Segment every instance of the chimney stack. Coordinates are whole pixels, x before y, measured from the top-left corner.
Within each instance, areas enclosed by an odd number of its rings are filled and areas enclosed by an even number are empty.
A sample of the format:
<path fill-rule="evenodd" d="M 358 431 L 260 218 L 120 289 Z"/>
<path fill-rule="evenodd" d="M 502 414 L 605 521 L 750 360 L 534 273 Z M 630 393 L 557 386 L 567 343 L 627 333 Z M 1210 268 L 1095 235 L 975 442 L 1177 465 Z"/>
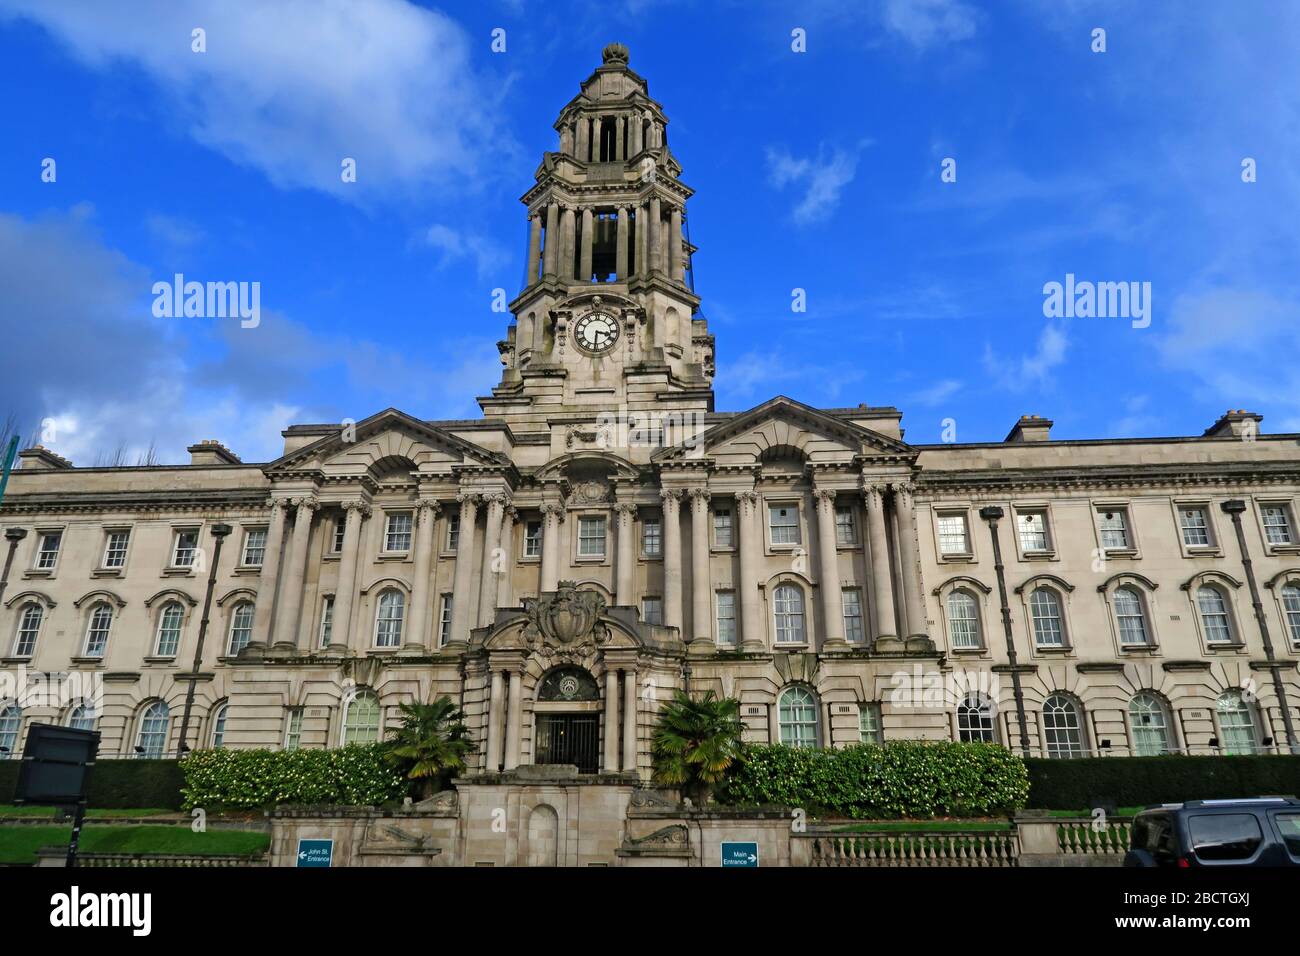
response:
<path fill-rule="evenodd" d="M 1262 415 L 1244 410 L 1233 410 L 1229 409 L 1218 420 L 1203 433 L 1203 437 L 1253 438 L 1260 433 L 1259 424 L 1262 420 Z"/>
<path fill-rule="evenodd" d="M 242 460 L 217 440 L 205 440 L 188 447 L 187 451 L 191 454 L 190 466 L 200 466 L 242 464 Z"/>
<path fill-rule="evenodd" d="M 1017 443 L 1047 441 L 1050 436 L 1050 430 L 1054 421 L 1035 415 L 1023 415 L 1018 421 L 1004 440 L 1004 443 Z"/>

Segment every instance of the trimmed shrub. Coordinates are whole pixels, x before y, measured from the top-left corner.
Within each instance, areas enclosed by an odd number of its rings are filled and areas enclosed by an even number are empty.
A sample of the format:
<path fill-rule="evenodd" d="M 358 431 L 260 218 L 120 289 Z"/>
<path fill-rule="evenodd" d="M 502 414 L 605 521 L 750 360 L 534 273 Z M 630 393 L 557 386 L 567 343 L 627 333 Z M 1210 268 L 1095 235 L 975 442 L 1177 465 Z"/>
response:
<path fill-rule="evenodd" d="M 179 809 L 181 805 L 181 789 L 184 781 L 177 760 L 123 759 L 99 759 L 89 772 L 87 800 L 90 808 L 114 809 L 135 808 Z M 12 803 L 21 764 L 20 760 L 0 760 L 0 804 Z"/>
<path fill-rule="evenodd" d="M 900 741 L 881 746 L 861 745 L 838 749 L 791 748 L 783 745 L 746 746 L 743 763 L 734 767 L 719 791 L 719 802 L 742 805 L 774 805 L 802 808 L 813 814 L 859 818 L 923 818 L 939 816 L 981 816 L 1009 812 L 1024 806 L 1029 790 L 1029 779 L 1023 761 L 1003 746 L 979 743 Z"/>
<path fill-rule="evenodd" d="M 304 749 L 287 751 L 218 749 L 192 752 L 180 764 L 186 781 L 183 788 L 184 808 L 268 808 L 280 805 L 337 805 L 376 806 L 402 799 L 409 791 L 401 770 L 384 759 L 384 744 L 365 745 L 354 745 L 332 750 Z"/>
<path fill-rule="evenodd" d="M 1030 758 L 1026 761 L 1030 779 L 1030 808 L 1084 810 L 1105 801 L 1124 807 L 1199 799 L 1215 799 L 1269 795 L 1300 795 L 1300 756 L 1278 755 L 1234 756 L 1170 756 L 1061 759 Z"/>

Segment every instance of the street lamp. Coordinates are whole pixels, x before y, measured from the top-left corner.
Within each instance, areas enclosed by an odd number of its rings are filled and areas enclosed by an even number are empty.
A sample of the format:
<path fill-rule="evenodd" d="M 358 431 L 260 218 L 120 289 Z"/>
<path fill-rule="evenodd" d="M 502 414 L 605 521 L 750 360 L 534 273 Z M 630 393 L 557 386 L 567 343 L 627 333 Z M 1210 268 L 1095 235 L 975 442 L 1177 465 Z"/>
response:
<path fill-rule="evenodd" d="M 22 528 L 12 527 L 5 530 L 5 538 L 10 542 L 2 574 L 0 574 L 0 601 L 6 589 L 11 568 L 14 559 L 17 546 L 27 536 L 27 531 Z"/>
<path fill-rule="evenodd" d="M 1240 516 L 1247 508 L 1245 501 L 1240 499 L 1231 499 L 1221 503 L 1221 510 L 1230 516 L 1236 535 L 1248 584 L 1255 616 L 1260 632 L 1275 692 L 1282 714 L 1289 749 L 1292 754 L 1300 754 L 1300 746 L 1298 744 L 1279 667 L 1276 662 L 1262 602 L 1260 596 Z"/>
<path fill-rule="evenodd" d="M 1008 661 L 1011 673 L 1014 698 L 1019 728 L 1019 741 L 1024 756 L 1029 757 L 1030 753 L 1023 693 L 1020 680 L 1012 629 L 998 529 L 998 520 L 1005 516 L 1001 506 L 991 505 L 980 509 L 979 514 L 989 525 L 994 557 Z"/>
<path fill-rule="evenodd" d="M 209 615 L 223 541 L 232 531 L 231 526 L 223 523 L 213 524 L 210 532 L 215 540 L 213 555 L 210 566 L 205 598 L 196 646 L 192 671 L 187 679 L 189 683 L 182 719 L 177 755 L 182 757 L 189 749 L 187 739 L 192 710 L 209 620 Z"/>

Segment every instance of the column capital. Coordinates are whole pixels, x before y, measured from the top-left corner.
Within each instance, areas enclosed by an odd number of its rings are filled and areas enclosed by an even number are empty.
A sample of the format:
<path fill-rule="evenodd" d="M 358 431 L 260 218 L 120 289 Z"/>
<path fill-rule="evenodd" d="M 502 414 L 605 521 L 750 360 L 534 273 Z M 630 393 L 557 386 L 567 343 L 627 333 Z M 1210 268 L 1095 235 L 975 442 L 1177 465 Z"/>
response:
<path fill-rule="evenodd" d="M 481 503 L 488 506 L 497 505 L 503 508 L 510 502 L 510 498 L 506 494 L 498 492 L 481 494 Z"/>
<path fill-rule="evenodd" d="M 687 493 L 694 502 L 698 501 L 707 504 L 711 497 L 710 490 L 706 487 L 692 487 L 687 490 Z"/>
<path fill-rule="evenodd" d="M 563 502 L 544 502 L 539 506 L 539 510 L 543 516 L 556 516 L 557 520 L 563 520 L 566 508 Z"/>
<path fill-rule="evenodd" d="M 353 499 L 341 502 L 340 507 L 346 512 L 359 512 L 362 517 L 369 517 L 373 510 L 370 503 L 360 499 Z"/>
<path fill-rule="evenodd" d="M 290 503 L 297 508 L 304 508 L 310 511 L 320 507 L 320 503 L 318 499 L 313 496 L 301 496 L 290 499 Z"/>
<path fill-rule="evenodd" d="M 635 516 L 638 509 L 638 505 L 632 502 L 616 502 L 614 506 L 614 510 L 621 515 L 625 514 L 629 516 Z"/>
<path fill-rule="evenodd" d="M 480 494 L 472 492 L 463 491 L 456 494 L 455 500 L 463 506 L 467 505 L 472 505 L 476 507 L 481 502 L 482 498 Z"/>
<path fill-rule="evenodd" d="M 441 503 L 437 501 L 428 499 L 421 499 L 416 502 L 414 507 L 418 517 L 422 517 L 427 514 L 434 518 L 438 517 L 441 513 L 442 509 Z"/>
<path fill-rule="evenodd" d="M 818 488 L 813 490 L 812 494 L 819 504 L 828 503 L 833 504 L 838 494 L 837 489 L 825 488 Z"/>
<path fill-rule="evenodd" d="M 503 511 L 503 522 L 515 523 L 518 519 L 519 511 L 513 504 L 507 504 Z"/>
<path fill-rule="evenodd" d="M 736 492 L 734 496 L 738 503 L 744 503 L 752 506 L 758 502 L 760 496 L 757 491 L 750 490 Z"/>
<path fill-rule="evenodd" d="M 664 503 L 673 502 L 675 506 L 680 501 L 683 496 L 683 490 L 678 488 L 662 488 L 660 491 L 660 496 Z"/>

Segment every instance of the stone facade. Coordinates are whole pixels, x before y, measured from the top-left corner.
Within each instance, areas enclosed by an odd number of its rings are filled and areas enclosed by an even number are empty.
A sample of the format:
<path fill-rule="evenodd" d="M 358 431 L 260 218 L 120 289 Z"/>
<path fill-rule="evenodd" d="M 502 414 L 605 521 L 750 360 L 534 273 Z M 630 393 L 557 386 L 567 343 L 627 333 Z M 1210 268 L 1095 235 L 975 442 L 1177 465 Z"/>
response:
<path fill-rule="evenodd" d="M 78 700 L 0 702 L 0 745 L 16 752 L 31 721 L 94 721 L 105 758 L 177 752 L 187 690 L 195 688 L 189 746 L 320 747 L 377 738 L 402 702 L 448 694 L 463 705 L 479 745 L 469 776 L 487 788 L 535 764 L 570 763 L 609 782 L 599 812 L 619 815 L 635 781 L 649 778 L 649 739 L 657 707 L 681 687 L 739 697 L 748 739 L 842 746 L 863 740 L 993 738 L 1035 754 L 1285 751 L 1300 694 L 1296 665 L 1300 650 L 1300 436 L 1261 434 L 1258 415 L 1231 411 L 1198 437 L 1057 442 L 1046 419 L 1022 417 L 1003 443 L 910 445 L 895 407 L 813 408 L 781 396 L 741 413 L 713 409 L 714 341 L 693 291 L 686 208 L 692 193 L 668 144 L 667 118 L 617 43 L 557 119 L 558 151 L 546 153 L 526 194 L 530 262 L 501 351 L 503 373 L 475 420 L 423 421 L 391 407 L 356 423 L 290 426 L 280 459 L 253 465 L 213 441 L 193 445 L 188 466 L 79 468 L 41 447 L 25 450 L 0 511 L 10 536 L 0 623 L 5 673 L 103 687 L 102 712 L 77 711 Z M 558 819 L 546 828 L 520 803 L 509 825 L 558 835 L 547 857 L 569 854 Z M 987 507 L 995 505 L 1014 667 L 1004 624 Z M 559 803 L 585 800 L 582 784 L 550 784 Z M 195 654 L 210 581 L 211 603 L 202 655 Z M 507 794 L 488 793 L 493 806 L 513 806 Z M 218 556 L 213 530 L 230 527 Z"/>

